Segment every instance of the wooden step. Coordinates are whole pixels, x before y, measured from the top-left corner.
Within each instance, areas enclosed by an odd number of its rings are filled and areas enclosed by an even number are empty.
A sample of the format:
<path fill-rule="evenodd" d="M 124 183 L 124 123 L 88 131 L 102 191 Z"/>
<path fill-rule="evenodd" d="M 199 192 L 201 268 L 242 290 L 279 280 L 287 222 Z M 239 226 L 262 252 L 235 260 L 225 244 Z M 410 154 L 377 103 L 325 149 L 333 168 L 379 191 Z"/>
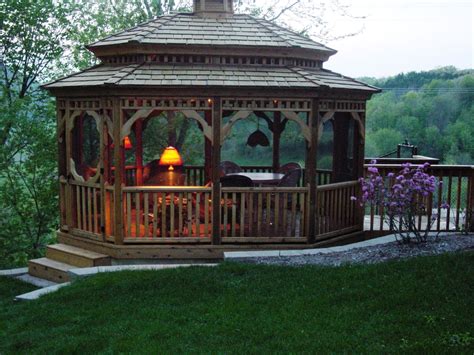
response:
<path fill-rule="evenodd" d="M 38 259 L 34 259 L 29 261 L 29 274 L 36 277 L 59 283 L 63 283 L 70 280 L 68 273 L 70 269 L 78 268 L 75 266 L 71 265 L 60 262 L 46 258 L 40 258 Z"/>
<path fill-rule="evenodd" d="M 53 260 L 78 267 L 111 266 L 111 260 L 110 256 L 105 255 L 94 252 L 80 248 L 64 244 L 56 244 L 47 246 L 46 257 Z"/>

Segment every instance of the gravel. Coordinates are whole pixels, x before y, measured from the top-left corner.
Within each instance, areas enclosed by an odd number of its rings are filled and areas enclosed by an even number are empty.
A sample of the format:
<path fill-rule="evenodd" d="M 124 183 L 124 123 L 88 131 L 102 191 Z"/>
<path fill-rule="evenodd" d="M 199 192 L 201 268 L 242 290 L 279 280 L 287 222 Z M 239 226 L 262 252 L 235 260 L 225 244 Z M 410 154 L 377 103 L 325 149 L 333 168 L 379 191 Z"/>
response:
<path fill-rule="evenodd" d="M 465 235 L 457 234 L 451 234 L 447 235 L 440 235 L 436 240 L 432 239 L 427 242 L 418 244 L 413 243 L 409 244 L 400 244 L 395 241 L 386 244 L 356 248 L 350 250 L 338 252 L 300 256 L 260 257 L 242 259 L 241 262 L 261 264 L 282 265 L 292 266 L 311 265 L 339 266 L 346 264 L 370 264 L 419 256 L 434 255 L 451 252 L 474 250 L 474 234 Z"/>

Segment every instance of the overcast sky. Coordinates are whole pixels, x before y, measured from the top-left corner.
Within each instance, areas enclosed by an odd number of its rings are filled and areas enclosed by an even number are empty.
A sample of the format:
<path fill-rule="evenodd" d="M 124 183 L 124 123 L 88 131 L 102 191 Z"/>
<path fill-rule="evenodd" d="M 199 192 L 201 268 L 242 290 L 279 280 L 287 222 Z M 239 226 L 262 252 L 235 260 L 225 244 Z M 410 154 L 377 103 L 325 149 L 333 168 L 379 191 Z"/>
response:
<path fill-rule="evenodd" d="M 350 4 L 352 14 L 368 16 L 365 20 L 353 21 L 337 18 L 330 22 L 340 34 L 347 27 L 347 33 L 364 26 L 362 33 L 352 37 L 329 42 L 328 45 L 339 51 L 325 64 L 326 68 L 354 77 L 367 76 L 387 76 L 409 71 L 429 70 L 441 66 L 453 65 L 462 69 L 474 67 L 473 20 L 473 0 L 345 0 L 345 4 Z"/>

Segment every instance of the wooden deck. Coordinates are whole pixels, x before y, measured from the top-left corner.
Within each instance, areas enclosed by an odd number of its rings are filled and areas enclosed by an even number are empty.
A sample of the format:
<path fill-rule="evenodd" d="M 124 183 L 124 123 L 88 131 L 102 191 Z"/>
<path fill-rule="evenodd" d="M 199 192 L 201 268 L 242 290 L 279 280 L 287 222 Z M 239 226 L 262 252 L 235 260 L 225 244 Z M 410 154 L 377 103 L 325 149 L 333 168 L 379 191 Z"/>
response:
<path fill-rule="evenodd" d="M 237 188 L 221 188 L 219 198 L 215 199 L 211 188 L 195 186 L 179 187 L 161 187 L 129 186 L 122 189 L 122 204 L 119 210 L 124 225 L 118 226 L 113 222 L 116 215 L 114 186 L 103 186 L 94 183 L 76 182 L 69 183 L 73 209 L 62 211 L 60 238 L 67 244 L 71 242 L 86 249 L 89 242 L 92 251 L 97 251 L 116 258 L 171 259 L 175 258 L 220 259 L 224 251 L 261 249 L 268 250 L 293 248 L 297 249 L 339 243 L 356 236 L 363 238 L 364 231 L 367 237 L 391 233 L 390 225 L 384 221 L 384 212 L 381 206 L 362 209 L 351 197 L 358 195 L 359 183 L 355 181 L 318 185 L 313 210 L 308 187 L 281 188 L 269 187 Z M 473 227 L 472 214 L 474 203 L 474 169 L 470 167 L 433 166 L 430 172 L 444 182 L 436 193 L 427 200 L 431 212 L 418 217 L 419 226 L 423 227 L 432 215 L 439 214 L 432 231 L 459 231 Z M 398 170 L 399 166 L 380 166 L 379 169 L 385 177 L 389 172 Z M 116 240 L 114 233 L 119 228 L 123 228 L 124 240 Z M 215 228 L 214 201 L 216 201 L 220 217 Z M 315 223 L 315 235 L 311 236 L 308 227 L 311 218 Z M 445 200 L 451 207 L 443 211 L 440 206 Z M 67 181 L 61 180 L 61 192 L 66 191 Z"/>

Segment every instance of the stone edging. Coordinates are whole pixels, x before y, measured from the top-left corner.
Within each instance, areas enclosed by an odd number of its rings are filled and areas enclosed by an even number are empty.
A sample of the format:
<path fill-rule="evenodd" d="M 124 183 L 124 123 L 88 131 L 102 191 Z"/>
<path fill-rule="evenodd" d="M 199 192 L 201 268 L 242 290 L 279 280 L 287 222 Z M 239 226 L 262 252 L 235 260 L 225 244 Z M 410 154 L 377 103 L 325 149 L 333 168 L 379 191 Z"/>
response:
<path fill-rule="evenodd" d="M 364 241 L 341 246 L 322 248 L 311 249 L 295 250 L 285 250 L 263 251 L 234 252 L 224 252 L 224 260 L 236 260 L 249 258 L 268 257 L 276 257 L 303 256 L 319 254 L 327 254 L 329 253 L 345 251 L 358 248 L 390 243 L 395 241 L 395 235 L 389 235 Z"/>

